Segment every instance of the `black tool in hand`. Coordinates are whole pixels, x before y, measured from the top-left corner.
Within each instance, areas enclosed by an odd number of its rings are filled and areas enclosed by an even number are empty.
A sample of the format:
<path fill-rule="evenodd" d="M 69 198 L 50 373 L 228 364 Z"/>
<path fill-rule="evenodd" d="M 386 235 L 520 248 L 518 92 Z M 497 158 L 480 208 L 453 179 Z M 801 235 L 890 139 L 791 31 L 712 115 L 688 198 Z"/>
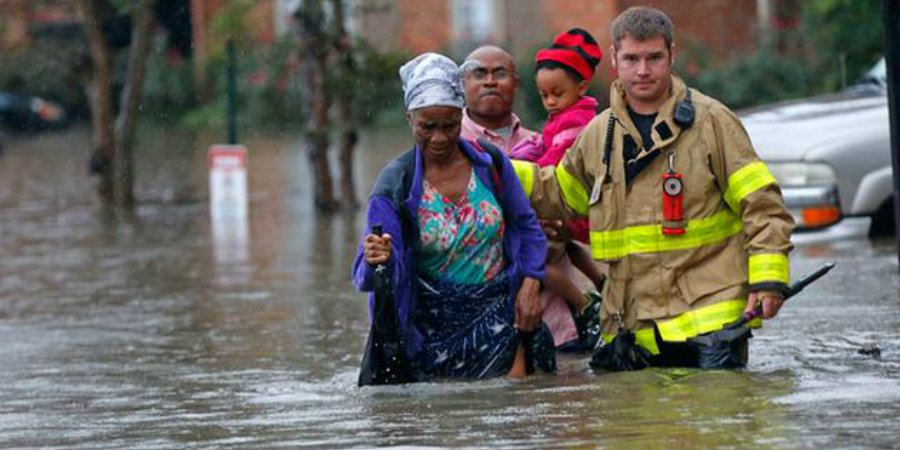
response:
<path fill-rule="evenodd" d="M 374 302 L 372 320 L 361 367 L 358 386 L 372 385 L 399 384 L 415 381 L 411 363 L 406 353 L 404 341 L 397 310 L 390 266 L 384 262 L 374 266 L 373 286 Z M 381 225 L 372 225 L 372 233 L 380 237 L 383 231 Z"/>
<path fill-rule="evenodd" d="M 804 277 L 794 283 L 789 287 L 789 291 L 785 296 L 783 300 L 787 300 L 797 294 L 807 286 L 820 278 L 826 274 L 834 267 L 835 263 L 828 263 L 811 274 Z M 748 313 L 744 313 L 741 318 L 734 322 L 725 326 L 724 329 L 734 329 L 742 326 L 754 319 L 762 315 L 762 304 L 758 303 L 752 311 Z"/>

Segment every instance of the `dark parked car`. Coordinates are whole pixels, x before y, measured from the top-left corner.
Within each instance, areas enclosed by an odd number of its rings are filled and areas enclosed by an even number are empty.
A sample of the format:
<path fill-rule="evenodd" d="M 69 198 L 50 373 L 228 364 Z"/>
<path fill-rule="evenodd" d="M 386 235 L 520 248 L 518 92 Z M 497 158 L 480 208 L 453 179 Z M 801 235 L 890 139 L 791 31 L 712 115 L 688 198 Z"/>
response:
<path fill-rule="evenodd" d="M 28 132 L 58 128 L 66 124 L 66 114 L 61 106 L 53 102 L 29 95 L 0 91 L 0 126 L 14 132 Z"/>
<path fill-rule="evenodd" d="M 838 93 L 801 100 L 783 102 L 738 112 L 760 157 L 766 162 L 782 188 L 785 200 L 798 225 L 798 236 L 805 234 L 821 237 L 844 237 L 886 233 L 893 229 L 892 176 L 885 64 L 883 60 L 873 67 L 862 80 Z"/>

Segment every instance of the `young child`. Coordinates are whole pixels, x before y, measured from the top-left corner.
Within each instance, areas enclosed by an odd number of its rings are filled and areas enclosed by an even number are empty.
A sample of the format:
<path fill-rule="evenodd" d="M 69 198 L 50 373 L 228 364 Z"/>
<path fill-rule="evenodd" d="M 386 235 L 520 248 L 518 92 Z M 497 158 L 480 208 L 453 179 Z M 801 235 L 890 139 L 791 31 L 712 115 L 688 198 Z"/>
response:
<path fill-rule="evenodd" d="M 602 57 L 602 53 L 598 44 L 588 32 L 580 28 L 574 28 L 556 36 L 551 46 L 537 53 L 535 79 L 543 104 L 549 115 L 548 120 L 542 131 L 543 154 L 535 160 L 540 166 L 557 165 L 585 126 L 595 117 L 598 103 L 595 99 L 585 94 L 596 67 Z M 548 251 L 545 284 L 549 290 L 566 300 L 570 306 L 580 338 L 586 338 L 586 329 L 591 321 L 596 321 L 599 310 L 599 297 L 585 295 L 559 265 L 564 250 L 573 265 L 588 277 L 599 292 L 605 279 L 585 248 L 574 242 L 569 242 L 563 247 L 552 242 Z M 588 242 L 588 229 L 587 218 L 570 223 L 573 238 Z M 512 158 L 526 153 L 524 149 L 513 149 Z"/>

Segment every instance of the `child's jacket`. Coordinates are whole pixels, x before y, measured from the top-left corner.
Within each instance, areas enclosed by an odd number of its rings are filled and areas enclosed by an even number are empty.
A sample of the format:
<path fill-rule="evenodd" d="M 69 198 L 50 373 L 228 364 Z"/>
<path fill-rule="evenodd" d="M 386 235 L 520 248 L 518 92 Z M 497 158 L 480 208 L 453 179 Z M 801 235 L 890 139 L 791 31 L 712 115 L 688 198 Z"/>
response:
<path fill-rule="evenodd" d="M 550 116 L 543 130 L 542 138 L 545 151 L 543 155 L 536 161 L 539 166 L 557 165 L 583 129 L 595 117 L 598 103 L 593 97 L 583 96 L 582 98 L 559 113 Z M 588 231 L 587 220 L 575 220 L 570 223 L 570 228 L 573 238 L 582 242 L 588 242 Z"/>
<path fill-rule="evenodd" d="M 542 167 L 550 165 L 557 165 L 583 128 L 595 117 L 598 103 L 595 99 L 589 96 L 583 96 L 582 98 L 559 113 L 550 116 L 542 132 L 542 136 L 545 152 L 536 162 Z"/>

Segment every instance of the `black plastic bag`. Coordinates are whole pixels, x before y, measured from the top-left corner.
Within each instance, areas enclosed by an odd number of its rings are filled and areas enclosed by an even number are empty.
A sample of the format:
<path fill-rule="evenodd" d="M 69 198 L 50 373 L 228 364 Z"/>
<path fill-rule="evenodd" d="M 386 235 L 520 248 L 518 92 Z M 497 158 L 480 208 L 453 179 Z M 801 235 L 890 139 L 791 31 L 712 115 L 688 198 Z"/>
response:
<path fill-rule="evenodd" d="M 411 363 L 407 355 L 398 317 L 390 271 L 386 265 L 382 264 L 375 267 L 374 287 L 374 311 L 361 366 L 358 386 L 374 385 L 401 384 L 416 381 Z M 380 227 L 374 226 L 373 233 L 380 236 Z"/>
<path fill-rule="evenodd" d="M 616 336 L 611 342 L 599 344 L 594 350 L 590 364 L 591 368 L 612 371 L 629 371 L 645 369 L 651 365 L 650 360 L 652 356 L 649 351 L 637 345 L 635 334 L 631 331 L 620 327 Z"/>
<path fill-rule="evenodd" d="M 741 368 L 745 366 L 745 361 L 742 348 L 747 340 L 752 336 L 750 328 L 742 326 L 734 328 L 727 328 L 688 339 L 688 343 L 696 350 L 698 359 L 697 364 L 699 368 L 708 369 L 728 369 Z"/>

